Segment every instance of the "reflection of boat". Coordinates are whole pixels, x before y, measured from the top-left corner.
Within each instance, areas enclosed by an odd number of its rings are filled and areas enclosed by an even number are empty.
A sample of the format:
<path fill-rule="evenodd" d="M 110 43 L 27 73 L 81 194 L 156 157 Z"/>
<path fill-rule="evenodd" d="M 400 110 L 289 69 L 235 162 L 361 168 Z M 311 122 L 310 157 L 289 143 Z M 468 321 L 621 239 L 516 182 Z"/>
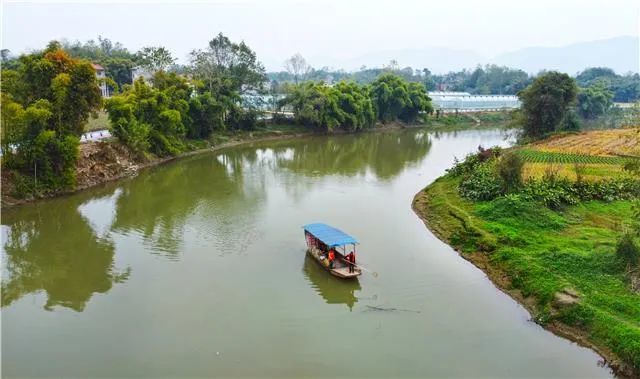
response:
<path fill-rule="evenodd" d="M 355 295 L 355 291 L 360 291 L 361 288 L 358 279 L 344 281 L 327 274 L 311 257 L 307 256 L 305 259 L 303 271 L 312 286 L 316 291 L 324 300 L 328 304 L 346 304 L 351 310 L 358 299 Z"/>
<path fill-rule="evenodd" d="M 363 272 L 357 265 L 355 261 L 355 245 L 358 243 L 356 239 L 338 229 L 322 223 L 313 223 L 304 226 L 305 236 L 308 249 L 307 253 L 316 260 L 319 264 L 333 275 L 342 278 L 355 278 Z M 352 246 L 350 254 L 346 254 L 348 244 Z M 342 246 L 342 253 L 337 249 Z M 348 260 L 352 257 L 352 261 Z"/>

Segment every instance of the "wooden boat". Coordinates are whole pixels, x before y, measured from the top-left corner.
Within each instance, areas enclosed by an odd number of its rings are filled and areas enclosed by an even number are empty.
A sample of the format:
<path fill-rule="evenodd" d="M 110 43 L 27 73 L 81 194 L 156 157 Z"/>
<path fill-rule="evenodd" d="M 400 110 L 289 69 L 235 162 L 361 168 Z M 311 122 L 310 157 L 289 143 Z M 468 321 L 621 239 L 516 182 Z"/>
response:
<path fill-rule="evenodd" d="M 351 263 L 346 259 L 347 251 L 347 246 L 352 246 L 350 252 L 353 252 L 355 257 L 355 248 L 358 241 L 351 236 L 335 228 L 323 223 L 304 224 L 305 237 L 307 245 L 307 253 L 313 258 L 325 269 L 331 274 L 337 277 L 346 279 L 355 278 L 362 274 L 362 270 L 355 262 Z M 328 255 L 331 250 L 334 252 L 335 257 L 332 268 L 328 259 Z M 354 267 L 350 271 L 350 266 Z"/>

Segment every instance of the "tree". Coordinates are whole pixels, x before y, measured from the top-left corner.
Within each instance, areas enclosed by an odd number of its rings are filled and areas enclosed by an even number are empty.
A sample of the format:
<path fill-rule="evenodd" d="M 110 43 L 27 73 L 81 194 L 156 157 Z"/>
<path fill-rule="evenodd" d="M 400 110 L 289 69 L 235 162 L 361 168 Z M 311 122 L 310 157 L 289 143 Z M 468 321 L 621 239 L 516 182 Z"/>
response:
<path fill-rule="evenodd" d="M 569 111 L 571 106 L 575 103 L 577 92 L 577 87 L 574 79 L 565 74 L 552 71 L 543 74 L 536 78 L 531 85 L 518 93 L 519 98 L 522 101 L 523 131 L 524 136 L 532 138 L 538 138 L 546 134 L 557 130 Z"/>
<path fill-rule="evenodd" d="M 137 54 L 139 58 L 140 65 L 151 73 L 155 73 L 159 71 L 164 71 L 168 67 L 175 62 L 175 60 L 167 49 L 163 47 L 143 47 Z"/>
<path fill-rule="evenodd" d="M 3 135 L 11 145 L 3 145 L 4 161 L 9 167 L 17 170 L 18 175 L 33 176 L 36 180 L 28 182 L 28 192 L 46 192 L 72 186 L 75 181 L 75 163 L 77 159 L 79 137 L 90 114 L 94 113 L 100 109 L 102 101 L 94 70 L 89 62 L 70 57 L 61 47 L 60 43 L 52 41 L 45 50 L 20 57 L 15 70 L 3 71 L 2 85 L 2 117 Z M 27 183 L 18 179 L 18 183 Z"/>
<path fill-rule="evenodd" d="M 307 75 L 312 71 L 311 66 L 307 64 L 306 60 L 302 56 L 301 54 L 297 53 L 290 58 L 286 60 L 284 65 L 286 70 L 289 74 L 293 75 L 295 84 L 298 84 L 300 80 L 306 80 Z"/>
<path fill-rule="evenodd" d="M 405 122 L 411 122 L 415 121 L 421 112 L 429 113 L 433 111 L 430 100 L 422 83 L 410 83 L 396 75 L 388 73 L 380 76 L 371 84 L 370 89 L 371 97 L 377 111 L 377 118 L 383 122 L 388 122 L 399 119 Z"/>
<path fill-rule="evenodd" d="M 192 73 L 195 78 L 203 81 L 211 94 L 215 97 L 222 96 L 235 97 L 249 90 L 261 89 L 266 77 L 264 68 L 258 60 L 256 55 L 244 42 L 236 43 L 231 42 L 229 38 L 221 33 L 210 41 L 206 49 L 192 51 L 190 55 Z"/>
<path fill-rule="evenodd" d="M 584 119 L 594 119 L 604 114 L 612 105 L 613 93 L 604 87 L 601 82 L 589 87 L 580 89 L 577 96 L 578 106 L 577 105 L 578 112 Z"/>

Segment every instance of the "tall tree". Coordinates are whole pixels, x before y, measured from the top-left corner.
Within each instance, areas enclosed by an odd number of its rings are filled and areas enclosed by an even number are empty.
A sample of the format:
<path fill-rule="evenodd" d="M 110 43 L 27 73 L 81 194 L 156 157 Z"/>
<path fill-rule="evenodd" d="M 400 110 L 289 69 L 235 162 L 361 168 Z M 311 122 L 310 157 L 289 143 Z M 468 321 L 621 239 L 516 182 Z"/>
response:
<path fill-rule="evenodd" d="M 9 86 L 3 86 L 2 103 L 2 124 L 12 126 L 3 132 L 9 138 L 13 148 L 4 150 L 6 163 L 12 168 L 17 169 L 19 175 L 34 175 L 33 189 L 39 192 L 53 190 L 72 185 L 75 180 L 75 163 L 77 159 L 79 137 L 90 114 L 100 109 L 102 100 L 95 73 L 89 62 L 70 57 L 61 47 L 60 43 L 52 41 L 44 51 L 21 56 L 16 71 L 6 70 L 3 74 L 3 85 L 7 79 Z"/>
<path fill-rule="evenodd" d="M 286 60 L 284 65 L 287 72 L 293 76 L 295 84 L 297 84 L 301 81 L 306 80 L 307 76 L 312 70 L 311 66 L 309 65 L 301 54 L 297 53 Z"/>
<path fill-rule="evenodd" d="M 536 78 L 533 83 L 517 94 L 522 102 L 522 118 L 524 136 L 532 138 L 538 138 L 559 128 L 562 122 L 570 111 L 570 107 L 575 103 L 577 94 L 577 88 L 575 80 L 566 74 L 552 71 L 543 74 Z"/>
<path fill-rule="evenodd" d="M 152 73 L 163 71 L 168 67 L 175 62 L 175 60 L 167 49 L 163 47 L 144 47 L 137 53 L 140 58 L 140 62 L 141 66 Z"/>
<path fill-rule="evenodd" d="M 206 49 L 192 51 L 190 55 L 192 72 L 194 77 L 203 81 L 212 95 L 232 96 L 243 93 L 249 90 L 261 89 L 266 77 L 264 68 L 258 60 L 256 54 L 244 42 L 234 43 L 221 33 L 210 41 Z"/>

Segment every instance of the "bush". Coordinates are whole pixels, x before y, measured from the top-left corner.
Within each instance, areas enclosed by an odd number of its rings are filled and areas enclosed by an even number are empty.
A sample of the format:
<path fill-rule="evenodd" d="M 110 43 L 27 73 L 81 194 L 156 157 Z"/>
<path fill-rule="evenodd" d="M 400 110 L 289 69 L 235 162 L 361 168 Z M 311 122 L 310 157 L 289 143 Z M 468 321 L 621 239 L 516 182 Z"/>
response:
<path fill-rule="evenodd" d="M 522 169 L 524 165 L 524 162 L 518 153 L 510 152 L 505 154 L 498 160 L 497 167 L 498 173 L 502 180 L 503 186 L 503 191 L 506 193 L 512 192 L 520 188 L 522 184 Z"/>
<path fill-rule="evenodd" d="M 505 187 L 497 174 L 496 176 L 495 168 L 492 162 L 487 162 L 485 163 L 477 164 L 472 171 L 466 174 L 461 181 L 458 188 L 460 195 L 468 199 L 476 201 L 482 201 L 491 200 L 503 194 L 502 188 Z"/>
<path fill-rule="evenodd" d="M 619 240 L 616 249 L 616 255 L 620 262 L 628 269 L 637 267 L 640 260 L 640 247 L 636 242 L 632 233 L 625 233 Z"/>
<path fill-rule="evenodd" d="M 241 130 L 254 130 L 258 124 L 258 119 L 259 111 L 251 109 L 247 110 L 244 110 L 240 108 L 233 108 L 229 113 L 227 121 L 232 129 Z"/>
<path fill-rule="evenodd" d="M 450 169 L 446 170 L 453 176 L 459 176 L 473 172 L 479 164 L 500 156 L 502 151 L 500 147 L 496 146 L 486 149 L 481 146 L 478 146 L 478 152 L 474 153 L 468 154 L 463 161 L 459 161 L 457 157 L 454 161 L 454 166 Z"/>

